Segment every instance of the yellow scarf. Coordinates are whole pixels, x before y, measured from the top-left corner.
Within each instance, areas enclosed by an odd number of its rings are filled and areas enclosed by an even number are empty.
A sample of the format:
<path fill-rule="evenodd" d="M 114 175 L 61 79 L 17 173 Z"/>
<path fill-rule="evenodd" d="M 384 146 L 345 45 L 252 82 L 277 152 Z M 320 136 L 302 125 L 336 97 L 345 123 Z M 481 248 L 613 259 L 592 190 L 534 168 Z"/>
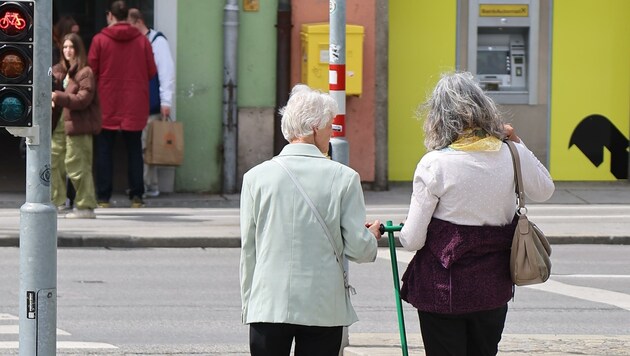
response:
<path fill-rule="evenodd" d="M 485 130 L 478 128 L 470 128 L 464 131 L 455 142 L 448 146 L 454 150 L 465 151 L 499 151 L 503 142 L 494 136 L 490 136 Z"/>

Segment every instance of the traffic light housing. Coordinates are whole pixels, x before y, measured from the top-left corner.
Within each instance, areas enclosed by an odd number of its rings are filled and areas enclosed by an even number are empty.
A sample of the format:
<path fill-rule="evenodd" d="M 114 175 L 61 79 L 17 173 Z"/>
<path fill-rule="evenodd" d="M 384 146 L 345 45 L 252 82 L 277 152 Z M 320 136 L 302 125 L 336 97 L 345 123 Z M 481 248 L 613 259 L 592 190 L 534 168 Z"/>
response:
<path fill-rule="evenodd" d="M 33 77 L 34 1 L 0 1 L 0 127 L 32 127 Z"/>

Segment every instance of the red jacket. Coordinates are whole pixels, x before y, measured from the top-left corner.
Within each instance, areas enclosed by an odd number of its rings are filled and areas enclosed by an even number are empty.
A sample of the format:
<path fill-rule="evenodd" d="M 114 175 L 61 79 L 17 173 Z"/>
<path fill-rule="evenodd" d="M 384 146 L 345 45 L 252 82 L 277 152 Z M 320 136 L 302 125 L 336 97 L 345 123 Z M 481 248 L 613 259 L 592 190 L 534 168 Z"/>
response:
<path fill-rule="evenodd" d="M 157 71 L 150 42 L 136 28 L 125 22 L 121 22 L 105 28 L 93 38 L 88 55 L 88 62 L 93 71 L 96 78 L 102 113 L 102 128 L 110 130 L 141 131 L 146 125 L 149 114 L 149 98 L 148 85 L 149 79 L 155 75 Z"/>

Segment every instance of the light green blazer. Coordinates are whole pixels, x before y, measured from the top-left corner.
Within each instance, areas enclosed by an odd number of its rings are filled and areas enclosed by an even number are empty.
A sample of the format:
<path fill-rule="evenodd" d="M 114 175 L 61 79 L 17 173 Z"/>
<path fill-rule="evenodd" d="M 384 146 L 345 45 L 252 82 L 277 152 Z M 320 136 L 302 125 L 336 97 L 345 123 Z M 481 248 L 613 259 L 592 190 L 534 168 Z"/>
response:
<path fill-rule="evenodd" d="M 358 320 L 343 282 L 343 277 L 330 243 L 316 217 L 291 179 L 279 164 L 267 160 L 244 174 L 240 206 L 240 222 L 242 245 L 240 272 L 243 323 L 247 324 L 256 322 L 285 323 L 314 326 L 347 326 Z M 375 261 L 378 242 L 365 226 L 366 214 L 363 194 L 358 173 L 344 165 L 326 158 L 314 145 L 298 143 L 286 145 L 279 156 L 296 177 L 314 203 L 327 225 L 337 246 L 337 251 L 341 251 L 352 261 L 360 263 Z"/>

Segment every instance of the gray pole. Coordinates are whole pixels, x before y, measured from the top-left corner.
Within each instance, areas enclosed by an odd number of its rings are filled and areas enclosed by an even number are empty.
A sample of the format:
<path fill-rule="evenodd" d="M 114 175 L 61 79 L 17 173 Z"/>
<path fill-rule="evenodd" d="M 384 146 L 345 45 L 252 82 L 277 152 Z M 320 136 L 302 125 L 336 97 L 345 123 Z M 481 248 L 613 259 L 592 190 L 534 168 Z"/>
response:
<path fill-rule="evenodd" d="M 333 160 L 349 166 L 349 145 L 345 137 L 346 129 L 345 123 L 346 103 L 346 89 L 345 85 L 346 75 L 346 0 L 330 0 L 329 6 L 330 10 L 329 67 L 329 93 L 336 101 L 339 108 L 339 113 L 333 120 L 333 134 L 331 140 L 332 152 L 331 156 Z"/>
<path fill-rule="evenodd" d="M 374 189 L 380 191 L 388 190 L 388 54 L 389 16 L 389 0 L 376 0 L 376 47 L 378 50 L 376 56 L 376 88 L 375 93 L 376 99 L 375 118 L 375 130 L 376 128 L 375 139 L 376 155 Z"/>
<path fill-rule="evenodd" d="M 329 26 L 330 30 L 329 39 L 329 93 L 336 101 L 339 109 L 339 113 L 333 120 L 333 132 L 331 140 L 331 158 L 336 161 L 349 166 L 349 145 L 345 137 L 346 129 L 345 124 L 346 102 L 346 89 L 345 85 L 346 75 L 346 0 L 330 0 L 329 5 L 330 14 L 329 19 Z M 349 339 L 348 328 L 344 326 L 340 355 L 343 355 L 343 348 L 349 345 Z M 349 266 L 347 258 L 344 255 L 343 261 L 344 269 L 349 273 Z"/>
<path fill-rule="evenodd" d="M 237 0 L 226 0 L 226 4 L 224 8 L 224 43 L 223 43 L 224 55 L 223 109 L 223 193 L 236 193 L 237 159 L 237 143 L 238 119 L 237 96 L 237 60 L 238 32 L 239 20 L 238 22 L 239 9 Z"/>
<path fill-rule="evenodd" d="M 52 0 L 35 0 L 34 7 L 33 130 L 27 137 L 26 192 L 26 201 L 20 210 L 20 281 L 19 304 L 19 352 L 20 356 L 45 355 L 56 355 L 57 263 L 57 211 L 51 203 L 50 184 L 51 113 L 52 4 Z"/>

